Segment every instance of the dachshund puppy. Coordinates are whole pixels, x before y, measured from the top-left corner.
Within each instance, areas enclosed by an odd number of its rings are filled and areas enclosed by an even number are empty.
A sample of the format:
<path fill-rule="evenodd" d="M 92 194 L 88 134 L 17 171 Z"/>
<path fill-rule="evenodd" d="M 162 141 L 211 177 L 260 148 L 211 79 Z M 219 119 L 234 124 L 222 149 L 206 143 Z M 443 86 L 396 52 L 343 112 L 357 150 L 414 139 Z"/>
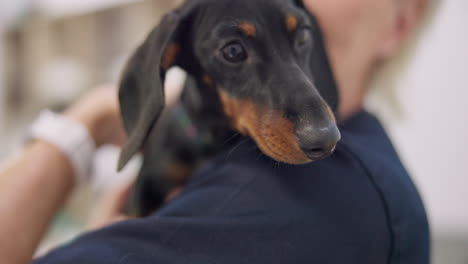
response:
<path fill-rule="evenodd" d="M 127 66 L 121 82 L 119 96 L 124 124 L 129 136 L 128 144 L 123 149 L 119 163 L 120 170 L 137 151 L 144 150 L 144 163 L 135 188 L 133 206 L 137 215 L 144 216 L 154 212 L 163 202 L 169 191 L 185 182 L 209 158 L 247 138 L 253 139 L 260 150 L 275 161 L 290 164 L 303 164 L 322 159 L 331 154 L 340 139 L 335 117 L 338 101 L 337 89 L 317 20 L 307 12 L 299 1 L 285 0 L 189 0 L 178 9 L 166 15 L 133 56 Z M 189 77 L 179 104 L 165 110 L 163 85 L 166 72 L 173 66 L 179 66 L 187 72 Z"/>

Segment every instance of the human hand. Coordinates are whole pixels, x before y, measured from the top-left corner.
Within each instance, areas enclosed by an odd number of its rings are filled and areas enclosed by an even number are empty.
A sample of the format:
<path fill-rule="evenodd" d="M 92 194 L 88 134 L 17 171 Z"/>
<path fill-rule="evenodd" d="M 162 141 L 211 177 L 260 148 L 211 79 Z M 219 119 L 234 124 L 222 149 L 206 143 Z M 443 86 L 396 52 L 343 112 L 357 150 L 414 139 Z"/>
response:
<path fill-rule="evenodd" d="M 125 143 L 126 135 L 121 118 L 117 94 L 117 89 L 111 85 L 104 85 L 94 89 L 69 108 L 64 114 L 66 117 L 79 122 L 86 126 L 97 147 L 107 144 L 112 144 L 121 146 Z"/>
<path fill-rule="evenodd" d="M 133 185 L 133 181 L 128 183 L 122 184 L 111 189 L 102 194 L 101 198 L 97 202 L 91 213 L 90 217 L 87 224 L 87 228 L 91 230 L 99 229 L 118 222 L 130 219 L 130 217 L 124 214 L 124 210 L 130 195 Z"/>
<path fill-rule="evenodd" d="M 122 123 L 118 99 L 118 92 L 115 86 L 111 85 L 102 85 L 94 89 L 69 108 L 65 113 L 66 117 L 84 124 L 88 129 L 92 137 L 95 141 L 97 147 L 108 144 L 122 146 L 126 143 L 127 136 Z M 176 69 L 172 69 L 167 75 L 165 97 L 167 105 L 172 105 L 176 103 L 181 93 L 187 75 L 183 71 Z"/>

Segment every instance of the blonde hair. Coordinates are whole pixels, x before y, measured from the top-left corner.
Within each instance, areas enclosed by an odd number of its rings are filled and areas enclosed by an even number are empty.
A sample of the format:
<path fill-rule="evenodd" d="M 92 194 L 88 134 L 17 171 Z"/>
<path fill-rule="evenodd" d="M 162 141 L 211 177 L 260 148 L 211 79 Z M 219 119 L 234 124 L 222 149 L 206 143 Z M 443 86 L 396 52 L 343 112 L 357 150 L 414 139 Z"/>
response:
<path fill-rule="evenodd" d="M 429 0 L 428 6 L 420 25 L 407 44 L 399 54 L 383 63 L 378 67 L 373 76 L 366 101 L 366 108 L 371 111 L 380 116 L 387 119 L 403 119 L 405 115 L 398 98 L 398 88 L 400 79 L 407 71 L 407 67 L 414 56 L 415 52 L 422 37 L 428 29 L 433 23 L 437 8 L 440 4 L 440 0 Z"/>

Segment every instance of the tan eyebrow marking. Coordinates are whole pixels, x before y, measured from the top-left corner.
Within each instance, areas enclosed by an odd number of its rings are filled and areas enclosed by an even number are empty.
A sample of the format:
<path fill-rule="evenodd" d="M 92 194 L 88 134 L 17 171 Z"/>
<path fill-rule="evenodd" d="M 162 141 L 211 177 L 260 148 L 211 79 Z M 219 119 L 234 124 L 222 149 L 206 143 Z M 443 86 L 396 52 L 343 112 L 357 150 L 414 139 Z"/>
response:
<path fill-rule="evenodd" d="M 243 22 L 238 26 L 241 31 L 245 34 L 250 37 L 255 37 L 257 33 L 257 30 L 254 24 L 247 22 Z"/>
<path fill-rule="evenodd" d="M 298 24 L 298 18 L 293 15 L 288 15 L 286 18 L 286 23 L 287 29 L 289 32 L 293 32 L 297 28 Z"/>
<path fill-rule="evenodd" d="M 211 88 L 214 87 L 214 82 L 212 78 L 207 74 L 204 74 L 203 77 L 203 83 L 209 87 Z"/>

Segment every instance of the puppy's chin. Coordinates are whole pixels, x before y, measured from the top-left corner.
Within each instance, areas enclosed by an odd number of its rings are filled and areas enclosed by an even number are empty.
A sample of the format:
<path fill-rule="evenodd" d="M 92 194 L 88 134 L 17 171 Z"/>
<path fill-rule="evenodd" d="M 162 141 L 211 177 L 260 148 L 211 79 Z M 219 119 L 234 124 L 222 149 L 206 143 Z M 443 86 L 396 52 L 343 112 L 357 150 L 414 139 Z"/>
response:
<path fill-rule="evenodd" d="M 240 100 L 231 96 L 227 93 L 221 90 L 220 96 L 224 109 L 225 114 L 230 118 L 232 127 L 240 133 L 253 139 L 262 152 L 276 161 L 294 165 L 304 164 L 312 162 L 299 147 L 294 131 L 294 126 L 292 122 L 286 119 L 282 113 L 272 110 L 256 104 L 248 100 Z"/>
<path fill-rule="evenodd" d="M 275 136 L 274 134 L 267 137 L 262 137 L 250 136 L 253 138 L 257 145 L 264 154 L 277 161 L 280 162 L 293 165 L 299 165 L 306 164 L 312 162 L 299 148 L 297 142 L 287 140 L 287 137 Z"/>

